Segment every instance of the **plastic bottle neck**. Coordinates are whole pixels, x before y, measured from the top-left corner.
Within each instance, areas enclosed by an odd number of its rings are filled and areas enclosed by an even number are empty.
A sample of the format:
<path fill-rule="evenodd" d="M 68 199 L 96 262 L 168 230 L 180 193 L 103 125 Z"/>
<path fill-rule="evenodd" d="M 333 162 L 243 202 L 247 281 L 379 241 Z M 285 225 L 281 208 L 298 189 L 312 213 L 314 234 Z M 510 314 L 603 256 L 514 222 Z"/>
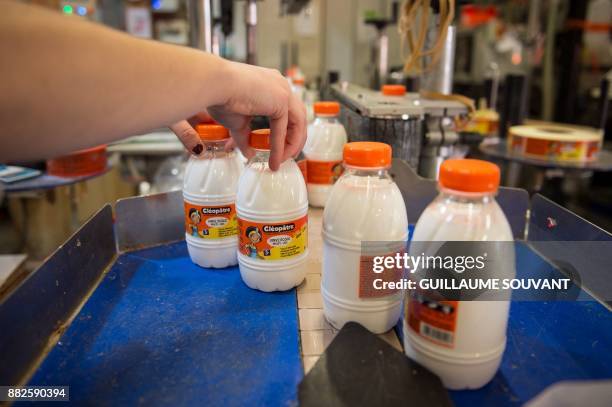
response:
<path fill-rule="evenodd" d="M 233 152 L 229 153 L 224 150 L 227 139 L 223 140 L 215 141 L 202 141 L 204 149 L 199 158 L 207 159 L 214 158 L 222 158 L 227 157 L 234 154 Z"/>
<path fill-rule="evenodd" d="M 441 187 L 438 187 L 440 192 L 440 198 L 445 201 L 454 203 L 475 204 L 488 204 L 494 202 L 495 198 L 496 191 L 492 192 L 468 192 L 453 190 Z"/>
<path fill-rule="evenodd" d="M 337 123 L 338 121 L 338 116 L 334 115 L 322 115 L 316 114 L 314 123 L 316 124 L 321 123 L 330 124 Z"/>
<path fill-rule="evenodd" d="M 255 149 L 255 154 L 248 160 L 247 165 L 253 167 L 253 166 L 257 167 L 261 169 L 269 169 L 270 150 L 263 150 Z"/>
<path fill-rule="evenodd" d="M 384 178 L 390 178 L 388 171 L 388 168 L 380 167 L 376 168 L 360 167 L 356 167 L 344 164 L 345 171 L 344 174 L 347 175 L 361 177 L 374 177 L 383 179 Z"/>

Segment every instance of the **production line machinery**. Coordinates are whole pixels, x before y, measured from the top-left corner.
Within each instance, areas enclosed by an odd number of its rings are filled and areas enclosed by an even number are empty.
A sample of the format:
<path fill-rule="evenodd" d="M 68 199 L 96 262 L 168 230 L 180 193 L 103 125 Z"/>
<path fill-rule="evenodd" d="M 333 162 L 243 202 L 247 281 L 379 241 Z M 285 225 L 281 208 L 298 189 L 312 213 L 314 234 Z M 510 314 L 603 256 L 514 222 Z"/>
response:
<path fill-rule="evenodd" d="M 467 106 L 456 100 L 436 100 L 423 98 L 417 93 L 407 93 L 403 96 L 394 96 L 384 95 L 379 91 L 344 82 L 331 85 L 331 95 L 342 104 L 340 119 L 346 129 L 350 141 L 380 141 L 390 144 L 393 149 L 393 156 L 405 160 L 422 176 L 428 178 L 436 178 L 439 166 L 448 157 L 463 157 L 467 153 L 469 144 L 477 144 L 483 139 L 472 134 L 461 134 L 455 130 L 455 118 L 466 115 L 468 111 Z"/>

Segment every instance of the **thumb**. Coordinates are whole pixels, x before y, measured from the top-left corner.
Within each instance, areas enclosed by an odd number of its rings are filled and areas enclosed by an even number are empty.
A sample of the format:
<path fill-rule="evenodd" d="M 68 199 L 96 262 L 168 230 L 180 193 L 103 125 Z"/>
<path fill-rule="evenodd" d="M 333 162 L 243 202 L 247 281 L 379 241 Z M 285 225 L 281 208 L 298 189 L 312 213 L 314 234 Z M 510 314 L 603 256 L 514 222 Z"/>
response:
<path fill-rule="evenodd" d="M 202 144 L 198 134 L 194 128 L 185 120 L 182 120 L 170 126 L 170 128 L 175 134 L 179 139 L 186 149 L 196 156 L 201 154 L 204 148 Z"/>
<path fill-rule="evenodd" d="M 236 148 L 236 144 L 234 140 L 231 138 L 230 137 L 226 143 L 225 143 L 224 147 L 224 151 L 227 152 L 231 152 Z"/>

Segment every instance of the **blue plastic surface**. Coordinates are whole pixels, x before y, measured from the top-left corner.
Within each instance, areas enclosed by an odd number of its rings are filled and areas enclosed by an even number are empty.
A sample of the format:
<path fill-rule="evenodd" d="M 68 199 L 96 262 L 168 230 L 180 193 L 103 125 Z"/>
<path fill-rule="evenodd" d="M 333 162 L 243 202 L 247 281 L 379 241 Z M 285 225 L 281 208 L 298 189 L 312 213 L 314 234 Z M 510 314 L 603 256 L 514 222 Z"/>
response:
<path fill-rule="evenodd" d="M 547 387 L 557 382 L 565 380 L 583 380 L 608 379 L 612 378 L 612 315 L 600 302 L 590 301 L 512 302 L 507 337 L 507 344 L 500 368 L 492 381 L 481 389 L 469 391 L 450 391 L 451 397 L 457 406 L 491 405 L 496 406 L 519 406 L 532 399 Z M 516 248 L 517 258 L 517 278 L 562 277 L 548 263 L 522 243 L 517 243 Z"/>
<path fill-rule="evenodd" d="M 268 294 L 248 289 L 241 281 L 237 268 L 214 271 L 194 266 L 189 260 L 184 242 L 122 255 L 35 375 L 30 384 L 71 385 L 71 400 L 113 405 L 142 402 L 147 404 L 248 405 L 291 405 L 296 403 L 297 385 L 302 378 L 295 292 Z M 500 406 L 515 406 L 524 404 L 552 384 L 564 380 L 612 378 L 612 313 L 595 301 L 571 302 L 512 302 L 507 346 L 501 366 L 493 380 L 481 390 L 449 392 L 457 406 L 491 405 Z M 517 277 L 550 277 L 558 272 L 522 243 L 517 246 Z"/>
<path fill-rule="evenodd" d="M 29 385 L 70 385 L 70 401 L 109 405 L 133 405 L 139 403 L 150 405 L 293 405 L 297 403 L 297 386 L 303 375 L 299 349 L 297 311 L 295 290 L 282 293 L 264 293 L 249 289 L 242 281 L 237 267 L 219 270 L 203 269 L 190 262 L 185 242 L 133 252 L 119 257 L 112 268 L 31 380 Z"/>

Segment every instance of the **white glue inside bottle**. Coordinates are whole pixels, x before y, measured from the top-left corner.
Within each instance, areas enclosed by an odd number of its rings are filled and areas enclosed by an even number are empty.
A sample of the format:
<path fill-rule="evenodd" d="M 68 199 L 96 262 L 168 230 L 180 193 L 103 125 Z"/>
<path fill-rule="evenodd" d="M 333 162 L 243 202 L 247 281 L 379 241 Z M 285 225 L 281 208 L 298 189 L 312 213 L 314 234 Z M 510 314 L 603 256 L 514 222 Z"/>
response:
<path fill-rule="evenodd" d="M 343 148 L 347 141 L 347 136 L 344 127 L 337 119 L 340 112 L 340 106 L 338 102 L 315 102 L 314 107 L 316 117 L 313 123 L 308 126 L 308 136 L 303 151 L 307 161 L 307 183 L 308 197 L 310 205 L 316 207 L 324 207 L 330 191 L 333 185 L 343 173 L 342 159 Z"/>
<path fill-rule="evenodd" d="M 304 178 L 296 162 L 291 158 L 282 163 L 277 171 L 272 171 L 268 164 L 270 153 L 270 129 L 253 130 L 249 137 L 249 143 L 256 153 L 249 161 L 240 178 L 236 202 L 239 230 L 238 262 L 242 279 L 248 287 L 264 291 L 282 291 L 291 289 L 302 282 L 306 273 L 306 265 L 308 234 L 307 214 L 308 208 L 307 192 Z"/>
<path fill-rule="evenodd" d="M 323 214 L 323 264 L 321 290 L 325 318 L 339 330 L 346 322 L 356 321 L 374 333 L 386 332 L 396 324 L 401 314 L 402 294 L 401 290 L 376 289 L 374 280 L 387 277 L 375 273 L 372 268 L 374 255 L 393 255 L 404 248 L 408 237 L 408 223 L 405 205 L 400 191 L 388 172 L 391 162 L 392 151 L 389 145 L 376 142 L 355 142 L 344 145 L 344 160 L 345 172 L 333 186 Z M 380 252 L 366 253 L 361 249 L 363 242 L 371 242 L 371 248 L 381 244 Z"/>
<path fill-rule="evenodd" d="M 447 388 L 455 390 L 480 388 L 491 380 L 499 367 L 506 344 L 506 330 L 510 305 L 508 300 L 488 301 L 481 300 L 463 301 L 449 301 L 424 290 L 408 290 L 406 294 L 403 324 L 404 338 L 404 347 L 406 354 L 438 375 Z M 411 244 L 411 255 L 432 254 L 445 242 L 473 242 L 465 251 L 478 246 L 475 242 L 513 242 L 513 235 L 507 219 L 494 198 L 499 185 L 500 171 L 496 165 L 485 161 L 468 159 L 451 159 L 442 163 L 439 176 L 439 195 L 424 211 L 416 224 Z M 504 252 L 494 271 L 496 275 L 503 273 L 505 278 L 515 278 L 514 248 L 512 243 L 502 245 Z M 413 246 L 418 247 L 418 253 L 413 253 Z M 488 260 L 493 260 L 491 252 Z"/>
<path fill-rule="evenodd" d="M 233 153 L 224 152 L 224 146 L 230 136 L 226 128 L 216 124 L 202 124 L 195 127 L 205 148 L 199 157 L 191 156 L 187 164 L 184 179 L 183 190 L 186 234 L 185 236 L 189 254 L 193 262 L 203 267 L 219 268 L 236 265 L 237 235 L 238 231 L 235 204 L 237 185 L 242 166 Z"/>

